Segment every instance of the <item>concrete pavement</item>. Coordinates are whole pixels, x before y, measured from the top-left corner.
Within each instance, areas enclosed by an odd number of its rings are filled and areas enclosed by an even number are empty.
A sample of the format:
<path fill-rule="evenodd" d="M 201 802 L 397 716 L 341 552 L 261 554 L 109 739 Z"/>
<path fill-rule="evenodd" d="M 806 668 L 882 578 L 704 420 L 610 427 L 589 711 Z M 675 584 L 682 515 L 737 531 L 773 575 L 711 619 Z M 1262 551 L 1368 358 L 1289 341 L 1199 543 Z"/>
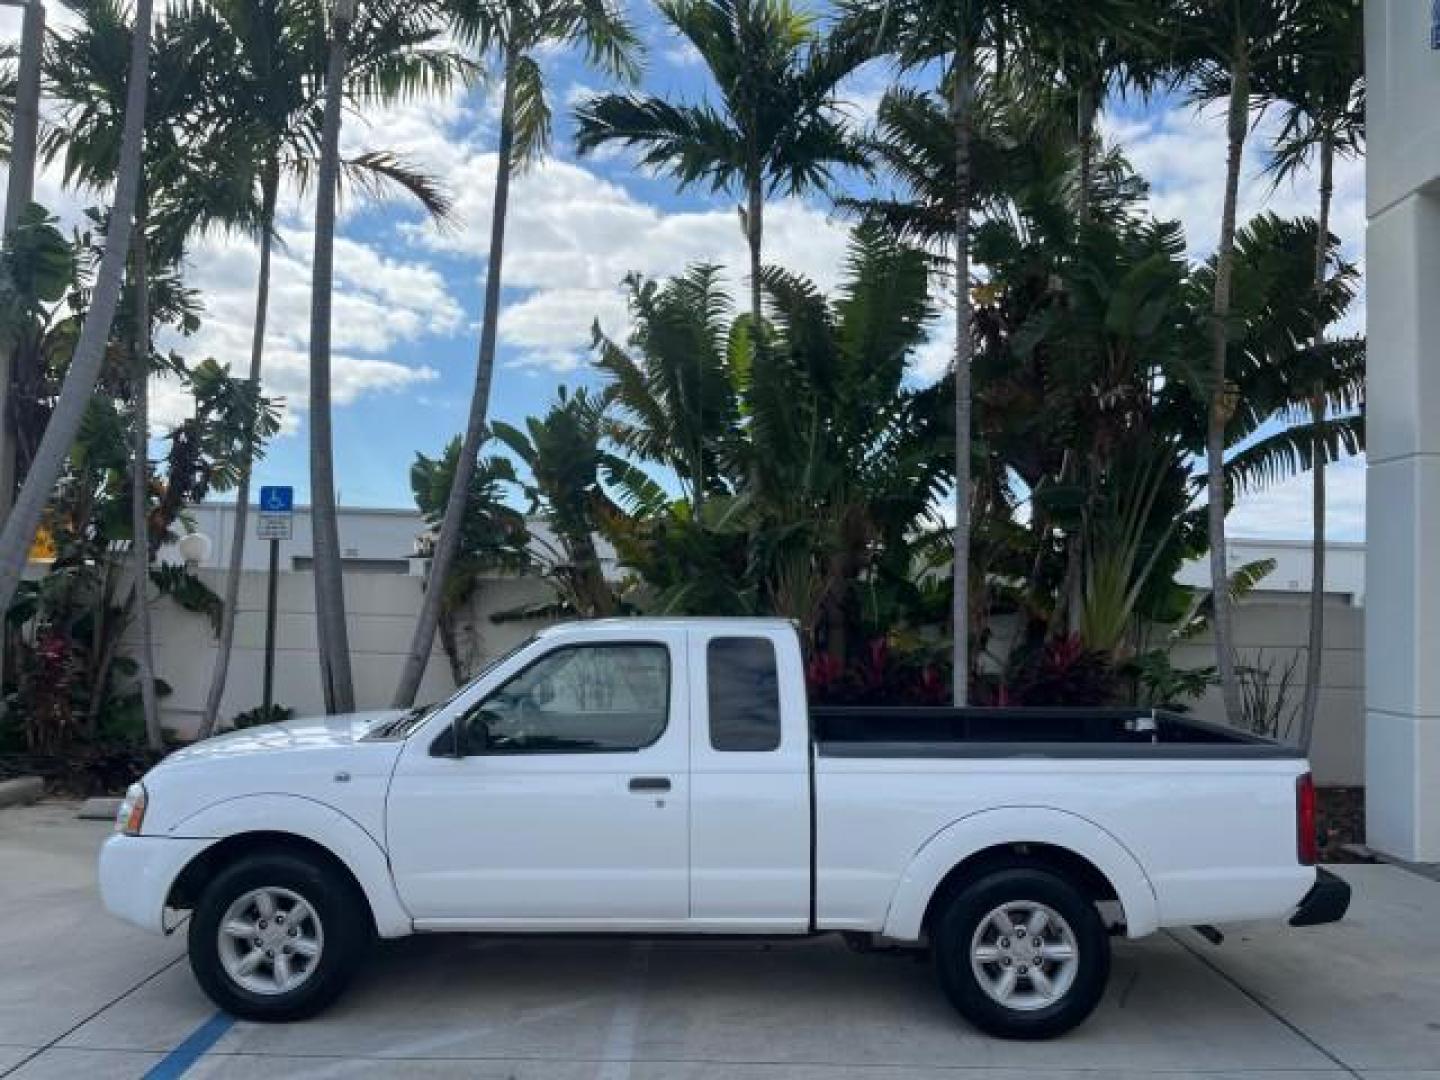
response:
<path fill-rule="evenodd" d="M 476 1077 L 527 1080 L 936 1080 L 941 1078 L 1256 1077 L 1440 1080 L 1440 885 L 1387 865 L 1340 867 L 1357 891 L 1351 916 L 1340 925 L 1298 931 L 1279 926 L 1244 927 L 1217 949 L 1189 932 L 1118 943 L 1108 1000 L 1088 1023 L 1066 1039 L 1033 1045 L 992 1041 L 966 1026 L 940 997 L 928 965 L 903 956 L 854 955 L 832 940 L 781 943 L 424 937 L 382 944 L 348 994 L 328 1013 L 303 1025 L 267 1026 L 218 1019 L 182 961 L 182 941 L 157 939 L 105 917 L 94 891 L 93 855 L 107 828 L 74 819 L 70 803 L 0 810 L 0 1078 L 177 1076 L 196 1077 Z"/>

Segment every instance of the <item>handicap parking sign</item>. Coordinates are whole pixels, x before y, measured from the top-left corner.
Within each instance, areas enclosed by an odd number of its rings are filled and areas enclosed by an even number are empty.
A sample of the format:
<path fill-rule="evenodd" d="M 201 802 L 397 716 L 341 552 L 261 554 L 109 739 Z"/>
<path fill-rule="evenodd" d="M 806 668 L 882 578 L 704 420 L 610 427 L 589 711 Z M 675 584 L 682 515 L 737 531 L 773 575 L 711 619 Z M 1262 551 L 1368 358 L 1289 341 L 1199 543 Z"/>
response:
<path fill-rule="evenodd" d="M 293 513 L 293 486 L 262 486 L 260 490 L 259 503 L 259 509 L 265 513 Z"/>

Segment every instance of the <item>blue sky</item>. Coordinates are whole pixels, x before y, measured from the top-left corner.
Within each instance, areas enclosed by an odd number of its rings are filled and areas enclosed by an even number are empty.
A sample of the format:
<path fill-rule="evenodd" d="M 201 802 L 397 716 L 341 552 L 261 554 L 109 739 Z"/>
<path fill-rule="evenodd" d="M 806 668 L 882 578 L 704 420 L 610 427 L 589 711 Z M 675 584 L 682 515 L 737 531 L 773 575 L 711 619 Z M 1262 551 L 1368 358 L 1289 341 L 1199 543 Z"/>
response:
<path fill-rule="evenodd" d="M 448 98 L 345 119 L 345 150 L 393 150 L 440 177 L 456 197 L 459 220 L 451 230 L 437 230 L 404 204 L 345 204 L 336 256 L 334 415 L 337 484 L 343 505 L 410 506 L 407 472 L 416 450 L 434 455 L 464 425 L 475 360 L 494 175 L 497 89 L 484 85 Z M 732 198 L 702 190 L 677 192 L 669 179 L 643 174 L 620 152 L 578 160 L 571 144 L 570 106 L 606 84 L 572 55 L 557 51 L 544 58 L 556 120 L 553 155 L 514 182 L 491 416 L 515 422 L 544 409 L 558 386 L 593 383 L 588 364 L 589 326 L 597 318 L 609 333 L 624 334 L 627 316 L 619 280 L 630 270 L 661 277 L 699 260 L 723 264 L 738 295 L 743 287 L 744 249 Z M 1152 184 L 1154 212 L 1184 221 L 1193 256 L 1204 257 L 1217 234 L 1224 135 L 1218 118 L 1167 100 L 1148 105 L 1114 102 L 1103 124 Z M 291 483 L 301 501 L 308 499 L 307 342 L 311 236 L 309 200 L 292 193 L 285 201 L 267 341 L 266 391 L 287 398 L 286 428 L 257 470 L 259 483 Z M 240 370 L 247 365 L 256 260 L 251 244 L 218 236 L 197 243 L 188 275 L 208 303 L 204 328 L 182 351 L 195 358 L 210 354 Z M 807 273 L 825 287 L 835 284 L 848 226 L 832 214 L 824 197 L 776 201 L 767 208 L 767 260 Z M 647 46 L 644 91 L 693 100 L 706 94 L 706 76 L 693 53 L 643 3 L 630 6 Z M 1302 479 L 1248 500 L 1236 509 L 1233 528 L 1240 535 L 1307 536 L 1309 483 Z M 1312 213 L 1313 186 L 1303 180 L 1273 193 L 1259 171 L 1266 124 L 1254 140 L 1242 192 L 1242 212 Z M 1363 461 L 1332 468 L 1332 537 L 1356 538 L 1363 534 Z M 1363 166 L 1344 162 L 1338 171 L 1335 227 L 1358 258 L 1363 226 Z M 872 114 L 889 74 L 874 63 L 855 75 L 845 94 L 856 124 Z M 916 376 L 934 378 L 943 372 L 951 315 L 937 320 L 935 344 L 916 357 Z M 37 184 L 37 198 L 72 220 L 85 202 L 62 190 L 52 169 Z M 172 386 L 156 386 L 157 427 L 186 409 L 184 397 Z M 16 36 L 17 21 L 0 8 L 0 39 Z"/>

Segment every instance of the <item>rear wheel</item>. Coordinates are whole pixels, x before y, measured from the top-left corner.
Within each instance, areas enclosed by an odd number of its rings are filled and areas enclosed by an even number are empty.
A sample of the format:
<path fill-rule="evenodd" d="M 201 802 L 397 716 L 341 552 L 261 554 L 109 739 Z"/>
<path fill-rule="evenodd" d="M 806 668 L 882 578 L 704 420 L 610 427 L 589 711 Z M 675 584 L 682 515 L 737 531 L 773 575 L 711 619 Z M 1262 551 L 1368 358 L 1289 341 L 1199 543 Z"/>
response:
<path fill-rule="evenodd" d="M 937 915 L 932 934 L 935 963 L 942 987 L 953 1005 L 969 1020 L 987 1033 L 1010 1038 L 1046 1038 L 1064 1033 L 1082 1022 L 1101 1000 L 1108 978 L 1110 958 L 1108 934 L 1093 902 L 1061 876 L 1037 867 L 1015 867 L 991 871 L 954 895 Z"/>
<path fill-rule="evenodd" d="M 264 1021 L 296 1020 L 315 1014 L 335 999 L 348 981 L 370 936 L 364 898 L 356 895 L 354 884 L 333 867 L 292 853 L 276 852 L 247 855 L 221 870 L 203 891 L 193 913 L 189 931 L 189 960 L 198 982 L 217 1005 L 238 1017 Z"/>

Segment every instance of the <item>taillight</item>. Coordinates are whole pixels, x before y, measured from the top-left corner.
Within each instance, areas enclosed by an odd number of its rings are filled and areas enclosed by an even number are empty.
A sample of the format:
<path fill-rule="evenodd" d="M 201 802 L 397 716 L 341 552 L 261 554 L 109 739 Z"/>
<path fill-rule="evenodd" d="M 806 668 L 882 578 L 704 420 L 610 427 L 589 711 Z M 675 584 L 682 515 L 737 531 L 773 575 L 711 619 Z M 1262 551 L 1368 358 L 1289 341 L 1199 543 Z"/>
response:
<path fill-rule="evenodd" d="M 1318 846 L 1315 790 L 1312 775 L 1307 772 L 1296 779 L 1296 827 L 1297 853 L 1300 864 L 1308 866 L 1318 862 Z"/>

